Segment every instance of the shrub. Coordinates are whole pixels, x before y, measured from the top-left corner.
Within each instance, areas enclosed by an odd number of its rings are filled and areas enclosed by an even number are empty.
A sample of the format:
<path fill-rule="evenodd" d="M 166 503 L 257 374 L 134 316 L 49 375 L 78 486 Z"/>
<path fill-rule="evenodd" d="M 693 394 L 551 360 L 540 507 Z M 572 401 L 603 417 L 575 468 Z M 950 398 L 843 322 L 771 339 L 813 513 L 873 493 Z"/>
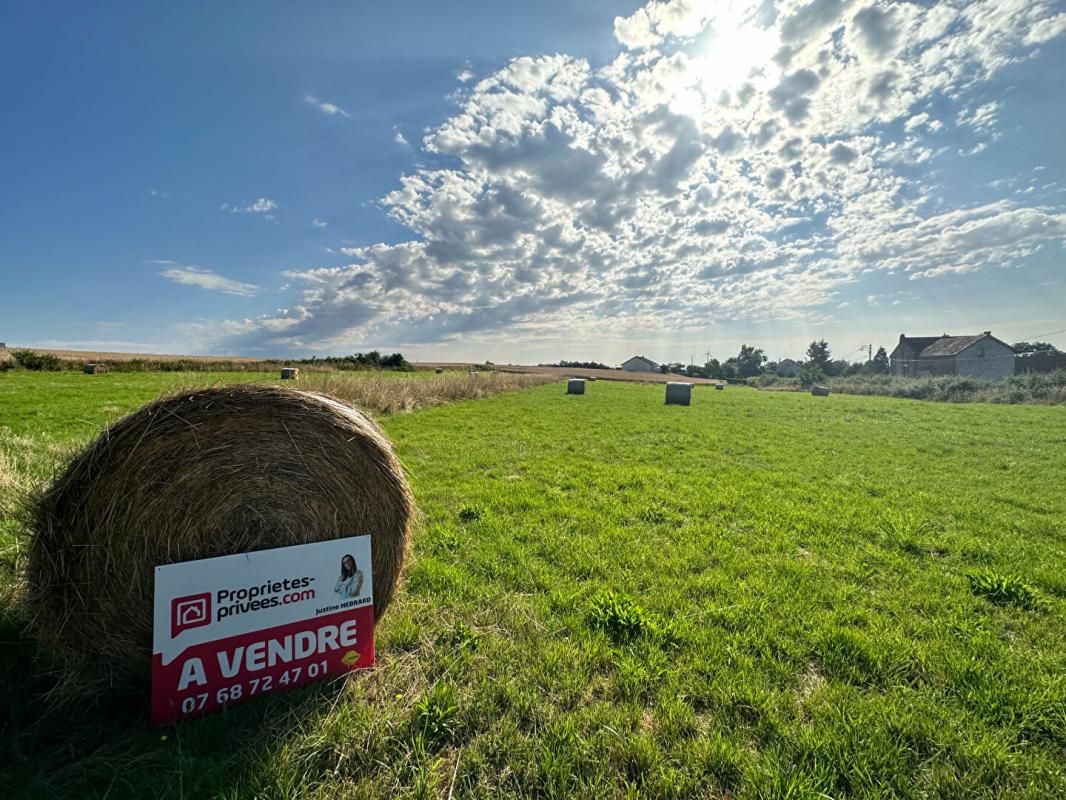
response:
<path fill-rule="evenodd" d="M 972 402 L 1066 404 L 1066 370 L 1057 370 L 1050 373 L 1028 373 L 1016 374 L 1002 381 L 991 381 L 956 375 L 947 375 L 915 378 L 866 372 L 826 379 L 823 383 L 835 393 L 885 396 L 909 399 L 951 402 Z M 807 382 L 814 379 L 812 384 L 822 382 L 815 372 L 808 372 L 806 367 L 798 380 L 763 375 L 748 382 L 762 389 L 793 390 L 808 388 Z"/>
<path fill-rule="evenodd" d="M 823 385 L 827 382 L 827 377 L 824 371 L 816 365 L 808 363 L 804 365 L 799 374 L 799 385 L 805 389 L 809 389 L 815 385 Z"/>
<path fill-rule="evenodd" d="M 1047 602 L 1036 589 L 1016 576 L 1002 575 L 988 568 L 982 567 L 967 575 L 973 593 L 983 597 L 998 605 L 1013 605 L 1029 610 L 1043 608 Z"/>
<path fill-rule="evenodd" d="M 52 354 L 36 352 L 32 350 L 23 349 L 12 351 L 11 355 L 15 362 L 24 369 L 36 371 L 59 371 L 63 369 L 63 363 L 60 358 Z"/>

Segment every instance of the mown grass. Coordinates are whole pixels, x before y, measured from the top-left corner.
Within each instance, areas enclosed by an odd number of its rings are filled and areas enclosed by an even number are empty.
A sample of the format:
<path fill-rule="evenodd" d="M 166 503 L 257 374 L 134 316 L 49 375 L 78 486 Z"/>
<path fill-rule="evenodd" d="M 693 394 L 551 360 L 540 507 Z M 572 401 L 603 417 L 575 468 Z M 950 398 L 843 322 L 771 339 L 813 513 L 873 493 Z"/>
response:
<path fill-rule="evenodd" d="M 424 516 L 405 586 L 378 630 L 379 665 L 344 682 L 258 703 L 169 729 L 146 729 L 144 701 L 115 699 L 98 708 L 47 708 L 39 695 L 51 685 L 35 668 L 20 614 L 5 609 L 0 675 L 1 784 L 24 796 L 423 797 L 1053 797 L 1066 795 L 1066 497 L 1066 415 L 1054 407 L 929 404 L 872 397 L 696 390 L 692 407 L 664 407 L 661 387 L 599 383 L 572 397 L 557 384 L 382 419 L 408 469 Z M 18 436 L 42 452 L 84 440 L 102 417 L 150 398 L 166 381 L 135 375 L 56 391 L 46 376 L 0 376 L 0 426 L 4 437 Z M 33 482 L 49 461 L 17 455 L 19 480 Z M 21 533 L 4 527 L 8 576 Z"/>

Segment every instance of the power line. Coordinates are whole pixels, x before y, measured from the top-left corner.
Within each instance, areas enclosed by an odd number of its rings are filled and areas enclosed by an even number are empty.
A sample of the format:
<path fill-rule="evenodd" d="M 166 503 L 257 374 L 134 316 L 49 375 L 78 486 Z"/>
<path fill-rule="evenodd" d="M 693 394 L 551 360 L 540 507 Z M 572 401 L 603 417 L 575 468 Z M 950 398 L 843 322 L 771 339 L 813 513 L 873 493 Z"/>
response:
<path fill-rule="evenodd" d="M 1062 329 L 1030 336 L 1025 337 L 1020 341 L 1026 341 L 1034 339 L 1038 339 L 1045 336 L 1049 336 L 1058 334 L 1062 333 L 1066 333 L 1066 328 Z"/>

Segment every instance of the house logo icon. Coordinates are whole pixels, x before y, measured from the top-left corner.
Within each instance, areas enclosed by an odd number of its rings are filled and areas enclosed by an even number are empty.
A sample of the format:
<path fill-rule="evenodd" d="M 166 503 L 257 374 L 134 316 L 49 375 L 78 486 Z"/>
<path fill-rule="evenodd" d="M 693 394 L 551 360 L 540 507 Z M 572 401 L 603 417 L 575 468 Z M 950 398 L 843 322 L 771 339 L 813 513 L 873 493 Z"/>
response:
<path fill-rule="evenodd" d="M 198 594 L 174 598 L 171 603 L 171 638 L 175 638 L 184 630 L 208 625 L 212 622 L 211 609 L 211 593 L 202 593 Z"/>

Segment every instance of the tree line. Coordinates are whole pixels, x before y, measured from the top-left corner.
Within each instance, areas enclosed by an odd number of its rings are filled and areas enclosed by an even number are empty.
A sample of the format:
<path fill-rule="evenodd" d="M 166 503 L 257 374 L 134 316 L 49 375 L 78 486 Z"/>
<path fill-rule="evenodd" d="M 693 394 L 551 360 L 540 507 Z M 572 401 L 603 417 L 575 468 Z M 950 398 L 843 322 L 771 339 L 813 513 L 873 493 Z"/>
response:
<path fill-rule="evenodd" d="M 661 365 L 662 372 L 694 377 L 727 380 L 742 380 L 777 371 L 779 364 L 767 357 L 763 349 L 742 343 L 738 354 L 723 361 L 713 358 L 702 365 L 684 365 L 678 362 Z M 844 359 L 833 359 L 830 347 L 826 339 L 811 341 L 806 352 L 806 360 L 801 363 L 799 378 L 806 385 L 812 385 L 830 377 L 860 374 L 886 374 L 889 370 L 889 357 L 884 347 L 879 347 L 872 359 L 866 362 L 850 362 Z"/>
<path fill-rule="evenodd" d="M 834 359 L 828 342 L 824 339 L 811 341 L 806 350 L 806 359 L 800 363 L 801 367 L 798 377 L 803 386 L 811 386 L 832 377 L 845 377 L 864 374 L 887 374 L 890 369 L 890 359 L 885 347 L 879 347 L 871 359 L 865 362 L 850 362 L 845 359 Z M 702 365 L 685 365 L 678 362 L 661 365 L 661 372 L 687 376 L 725 380 L 742 380 L 766 374 L 776 374 L 779 362 L 770 361 L 761 348 L 742 343 L 738 354 L 723 361 L 712 358 Z M 1022 342 L 1011 345 L 1018 354 L 1057 354 L 1061 352 L 1049 342 Z"/>

